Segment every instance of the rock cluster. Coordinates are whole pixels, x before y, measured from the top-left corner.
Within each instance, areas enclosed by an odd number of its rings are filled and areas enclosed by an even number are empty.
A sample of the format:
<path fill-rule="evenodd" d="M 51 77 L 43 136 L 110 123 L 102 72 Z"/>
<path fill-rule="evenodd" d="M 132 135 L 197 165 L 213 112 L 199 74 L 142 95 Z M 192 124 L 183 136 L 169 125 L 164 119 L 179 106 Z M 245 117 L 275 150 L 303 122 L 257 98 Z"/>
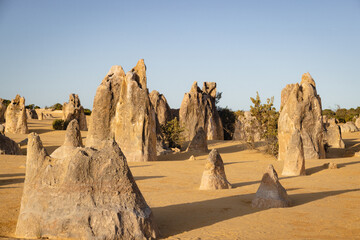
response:
<path fill-rule="evenodd" d="M 89 126 L 89 130 L 86 143 L 86 146 L 92 146 L 101 147 L 104 140 L 114 138 L 121 148 L 125 155 L 128 161 L 152 161 L 156 160 L 156 117 L 154 109 L 150 101 L 147 87 L 146 76 L 146 67 L 143 59 L 141 59 L 134 68 L 125 75 L 121 66 L 113 66 L 98 88 L 94 100 L 93 109 Z"/>
<path fill-rule="evenodd" d="M 21 154 L 20 149 L 17 143 L 11 139 L 2 134 L 0 134 L 0 154 L 15 155 L 19 155 Z"/>
<path fill-rule="evenodd" d="M 279 155 L 279 159 L 284 161 L 283 175 L 301 175 L 305 174 L 305 159 L 325 158 L 324 140 L 323 139 L 324 130 L 322 116 L 321 99 L 317 93 L 315 83 L 309 73 L 304 73 L 300 84 L 289 84 L 282 90 L 281 97 L 281 104 L 278 125 Z"/>
<path fill-rule="evenodd" d="M 153 239 L 159 236 L 152 212 L 136 184 L 129 168 L 125 157 L 114 140 L 105 142 L 102 149 L 88 148 L 75 148 L 72 153 L 61 159 L 50 158 L 43 147 L 39 136 L 35 133 L 30 133 L 29 140 L 26 167 L 26 175 L 20 210 L 16 230 L 16 236 L 20 238 L 102 239 Z"/>
<path fill-rule="evenodd" d="M 193 152 L 208 153 L 208 148 L 207 143 L 206 134 L 203 128 L 201 126 L 196 133 L 196 134 L 189 144 L 186 151 L 189 152 Z"/>
<path fill-rule="evenodd" d="M 353 122 L 346 122 L 345 124 L 341 125 L 341 132 L 344 133 L 356 132 L 359 131 L 359 130 Z"/>
<path fill-rule="evenodd" d="M 37 112 L 33 109 L 26 109 L 27 120 L 28 119 L 38 119 L 38 117 Z"/>
<path fill-rule="evenodd" d="M 15 133 L 24 134 L 28 133 L 27 120 L 26 112 L 25 107 L 25 99 L 24 97 L 20 97 L 20 95 L 17 95 L 11 102 L 8 106 L 6 112 L 5 119 L 6 117 L 6 125 L 5 132 L 11 133 Z"/>
<path fill-rule="evenodd" d="M 248 141 L 252 138 L 255 141 L 260 141 L 261 139 L 261 133 L 259 130 L 260 124 L 256 119 L 256 118 L 251 115 L 251 112 L 247 111 L 246 111 L 241 115 L 239 116 L 235 123 L 235 129 L 233 137 L 233 140 L 242 141 Z"/>
<path fill-rule="evenodd" d="M 334 148 L 345 148 L 345 144 L 343 140 L 342 139 L 340 127 L 337 124 L 337 123 L 336 119 L 332 118 L 333 119 L 329 119 L 325 117 L 324 118 L 324 129 L 325 127 L 324 138 L 325 142 L 327 143 L 329 147 Z"/>
<path fill-rule="evenodd" d="M 80 130 L 85 131 L 87 130 L 87 126 L 86 117 L 84 113 L 84 109 L 81 105 L 80 100 L 77 94 L 73 93 L 69 95 L 69 101 L 67 104 L 66 101 L 63 105 L 63 119 L 65 122 L 69 122 L 74 119 L 75 119 L 79 122 Z"/>
<path fill-rule="evenodd" d="M 79 147 L 83 147 L 80 129 L 77 119 L 73 119 L 68 125 L 66 131 L 64 144 L 55 150 L 51 155 L 51 157 L 56 158 L 63 158 L 72 153 L 75 149 Z"/>
<path fill-rule="evenodd" d="M 266 172 L 263 176 L 260 185 L 252 202 L 252 207 L 257 208 L 276 208 L 289 207 L 291 203 L 286 191 L 279 181 L 277 173 L 274 168 L 273 165 L 269 165 Z"/>
<path fill-rule="evenodd" d="M 203 173 L 199 190 L 210 190 L 223 189 L 227 189 L 231 188 L 231 184 L 228 181 L 226 177 L 224 166 L 224 164 L 220 155 L 216 149 L 213 149 L 210 153 L 206 163 L 204 172 Z"/>
<path fill-rule="evenodd" d="M 150 100 L 155 111 L 159 124 L 162 125 L 166 124 L 170 119 L 171 121 L 171 113 L 170 108 L 164 95 L 155 90 L 153 90 L 149 95 Z"/>
<path fill-rule="evenodd" d="M 216 91 L 216 83 L 212 82 L 204 82 L 203 91 L 198 87 L 197 82 L 194 82 L 189 93 L 185 93 L 184 97 L 182 101 L 179 114 L 181 127 L 184 127 L 183 137 L 185 141 L 191 141 L 197 132 L 198 128 L 202 127 L 205 131 L 207 136 L 207 140 L 223 140 L 224 136 L 222 124 L 220 117 L 216 109 L 215 103 Z"/>

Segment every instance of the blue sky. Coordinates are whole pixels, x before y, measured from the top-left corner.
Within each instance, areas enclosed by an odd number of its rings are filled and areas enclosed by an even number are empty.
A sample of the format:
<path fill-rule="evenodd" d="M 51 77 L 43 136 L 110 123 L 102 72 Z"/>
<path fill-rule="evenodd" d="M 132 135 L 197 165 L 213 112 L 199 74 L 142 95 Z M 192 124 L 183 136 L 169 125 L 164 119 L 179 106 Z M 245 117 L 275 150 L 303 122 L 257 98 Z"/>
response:
<path fill-rule="evenodd" d="M 360 106 L 360 0 L 328 1 L 315 0 L 307 1 L 168 1 L 40 1 L 0 0 L 0 98 L 12 99 L 18 93 L 25 97 L 27 104 L 33 103 L 42 107 L 67 101 L 69 93 L 77 93 L 84 107 L 91 108 L 96 89 L 112 65 L 121 65 L 127 73 L 136 64 L 139 58 L 144 58 L 147 66 L 148 88 L 164 94 L 172 108 L 179 108 L 185 92 L 189 92 L 192 82 L 215 81 L 223 95 L 219 106 L 245 110 L 251 105 L 250 99 L 258 91 L 263 101 L 270 96 L 275 96 L 275 107 L 279 109 L 281 89 L 288 83 L 300 82 L 302 73 L 310 72 L 316 82 L 318 92 L 322 99 L 323 108 L 334 108 L 338 105 L 347 108 Z"/>

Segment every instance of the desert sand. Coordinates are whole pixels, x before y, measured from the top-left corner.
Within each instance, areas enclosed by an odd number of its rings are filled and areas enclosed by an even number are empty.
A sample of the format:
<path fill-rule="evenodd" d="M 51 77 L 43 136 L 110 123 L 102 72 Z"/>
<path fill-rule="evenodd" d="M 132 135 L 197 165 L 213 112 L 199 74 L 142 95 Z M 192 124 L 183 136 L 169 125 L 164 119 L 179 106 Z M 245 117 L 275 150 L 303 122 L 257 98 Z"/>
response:
<path fill-rule="evenodd" d="M 167 239 L 360 239 L 360 157 L 354 157 L 353 153 L 360 150 L 360 132 L 343 134 L 346 149 L 331 149 L 328 159 L 306 160 L 306 176 L 288 177 L 279 176 L 281 183 L 287 191 L 292 203 L 291 208 L 261 209 L 253 209 L 250 204 L 259 186 L 261 178 L 269 164 L 272 164 L 280 175 L 284 163 L 257 150 L 248 150 L 245 144 L 237 141 L 208 141 L 209 149 L 217 148 L 224 162 L 226 175 L 233 188 L 221 190 L 198 191 L 207 156 L 206 154 L 196 155 L 196 160 L 189 161 L 190 153 L 178 153 L 161 156 L 156 162 L 130 162 L 129 165 L 137 183 L 148 204 L 152 209 L 163 238 Z M 13 239 L 17 221 L 24 182 L 26 156 L 0 155 L 0 237 Z M 49 154 L 63 144 L 65 131 L 54 131 L 51 127 L 52 119 L 40 120 L 28 120 L 29 132 L 37 132 Z M 27 138 L 27 134 L 6 134 L 17 142 Z M 325 169 L 322 164 L 332 162 L 338 164 L 338 169 Z M 61 112 L 52 112 L 53 117 L 61 117 Z M 86 141 L 86 131 L 81 131 L 83 141 Z M 26 146 L 22 146 L 22 152 L 26 154 Z"/>

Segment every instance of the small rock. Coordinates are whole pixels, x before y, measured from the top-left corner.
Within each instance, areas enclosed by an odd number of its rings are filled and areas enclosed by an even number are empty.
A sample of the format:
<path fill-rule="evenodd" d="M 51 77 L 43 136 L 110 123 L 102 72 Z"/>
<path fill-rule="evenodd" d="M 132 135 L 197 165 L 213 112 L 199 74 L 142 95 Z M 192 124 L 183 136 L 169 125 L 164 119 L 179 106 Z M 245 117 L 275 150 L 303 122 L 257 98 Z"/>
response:
<path fill-rule="evenodd" d="M 189 161 L 193 161 L 197 159 L 193 156 L 195 155 L 191 155 L 189 159 Z"/>
<path fill-rule="evenodd" d="M 331 163 L 327 163 L 323 164 L 323 167 L 327 169 L 337 169 L 338 167 L 339 166 L 335 163 L 329 162 Z"/>

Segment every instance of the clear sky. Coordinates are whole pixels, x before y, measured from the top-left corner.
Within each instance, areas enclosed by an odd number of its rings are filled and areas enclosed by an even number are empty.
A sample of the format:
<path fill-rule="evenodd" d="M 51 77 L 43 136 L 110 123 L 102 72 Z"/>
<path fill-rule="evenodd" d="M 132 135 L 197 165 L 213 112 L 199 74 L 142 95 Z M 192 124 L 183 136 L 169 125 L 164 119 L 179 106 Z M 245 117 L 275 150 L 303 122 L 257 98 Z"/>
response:
<path fill-rule="evenodd" d="M 322 99 L 323 108 L 335 108 L 337 104 L 346 108 L 360 106 L 360 0 L 332 0 L 236 1 L 169 1 L 82 1 L 78 0 L 40 1 L 0 0 L 0 98 L 12 99 L 18 93 L 26 98 L 26 104 L 33 103 L 42 107 L 67 101 L 69 93 L 77 93 L 84 107 L 91 108 L 96 89 L 112 65 L 121 65 L 127 73 L 141 57 L 146 60 L 149 91 L 156 90 L 164 94 L 172 108 L 179 108 L 185 92 L 189 91 L 193 82 L 217 81 L 217 89 L 223 93 L 219 106 L 245 110 L 249 108 L 251 102 L 249 98 L 255 96 L 258 90 L 263 101 L 270 96 L 275 96 L 275 107 L 279 108 L 281 90 L 288 83 L 300 82 L 302 73 L 310 72 L 316 82 L 318 92 Z"/>

